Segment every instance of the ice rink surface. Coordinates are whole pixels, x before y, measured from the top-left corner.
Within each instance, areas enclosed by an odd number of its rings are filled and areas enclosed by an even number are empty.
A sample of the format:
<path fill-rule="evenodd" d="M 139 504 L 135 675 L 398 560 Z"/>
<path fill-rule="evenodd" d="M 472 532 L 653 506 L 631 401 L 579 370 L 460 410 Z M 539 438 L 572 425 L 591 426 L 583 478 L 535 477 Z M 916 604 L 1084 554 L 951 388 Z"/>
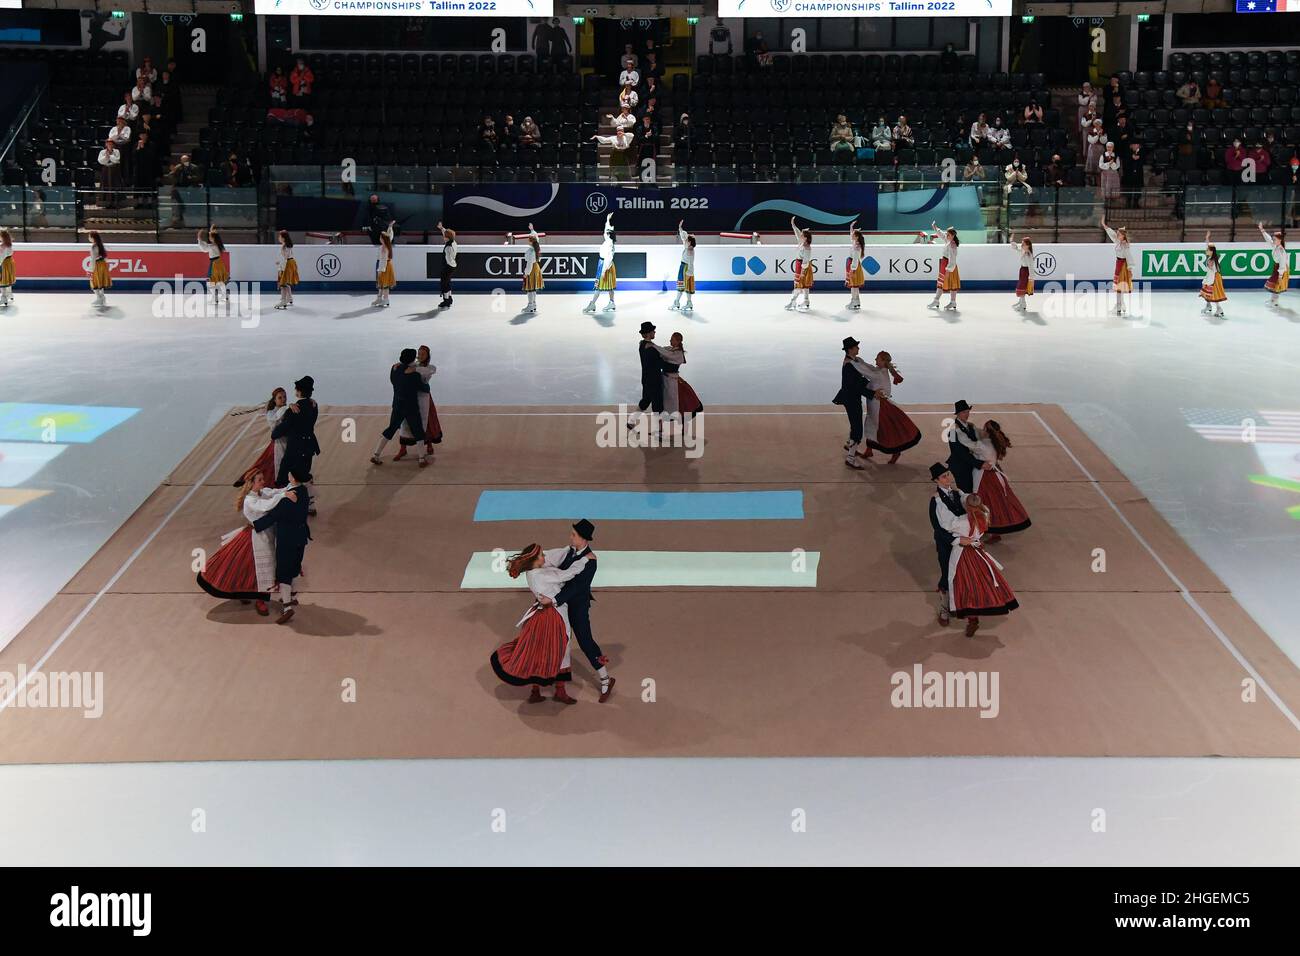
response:
<path fill-rule="evenodd" d="M 963 293 L 959 313 L 928 311 L 926 293 L 864 295 L 862 312 L 848 313 L 843 291 L 815 291 L 808 314 L 783 310 L 787 295 L 701 293 L 691 316 L 669 312 L 672 293 L 620 293 L 617 312 L 584 315 L 585 294 L 544 294 L 537 315 L 520 314 L 521 295 L 459 294 L 450 310 L 438 310 L 436 295 L 403 295 L 399 287 L 386 311 L 367 307 L 372 295 L 302 294 L 290 312 L 271 311 L 272 295 L 254 317 L 156 318 L 150 294 L 114 293 L 101 313 L 84 293 L 22 293 L 0 316 L 0 402 L 138 408 L 137 413 L 39 465 L 0 458 L 23 487 L 50 493 L 0 510 L 0 645 L 7 643 L 134 510 L 224 412 L 263 403 L 273 387 L 310 373 L 322 404 L 384 404 L 390 396 L 386 370 L 402 347 L 428 344 L 438 367 L 432 389 L 439 404 L 614 404 L 638 397 L 637 326 L 646 319 L 685 336 L 690 382 L 708 404 L 828 404 L 838 386 L 841 338 L 858 337 L 866 355 L 889 349 L 906 380 L 894 393 L 898 402 L 972 402 L 1025 402 L 1058 402 L 1142 491 L 1290 658 L 1300 664 L 1300 632 L 1292 601 L 1300 555 L 1300 299 L 1270 309 L 1263 291 L 1230 290 L 1226 320 L 1203 316 L 1194 291 L 1153 293 L 1130 317 L 1105 312 L 1093 296 L 1036 296 L 1025 316 L 1006 293 Z M 562 856 L 570 863 L 766 862 L 1282 863 L 1300 851 L 1300 767 L 1290 761 L 989 759 L 893 760 L 447 761 L 0 767 L 0 852 L 12 862 L 530 862 Z M 491 814 L 500 807 L 512 821 L 505 835 L 491 832 Z M 190 831 L 194 808 L 209 811 L 207 834 Z M 809 811 L 808 833 L 790 832 L 795 808 Z M 458 436 L 451 429 L 438 455 L 455 455 Z M 1099 808 L 1109 821 L 1103 834 L 1092 829 Z"/>

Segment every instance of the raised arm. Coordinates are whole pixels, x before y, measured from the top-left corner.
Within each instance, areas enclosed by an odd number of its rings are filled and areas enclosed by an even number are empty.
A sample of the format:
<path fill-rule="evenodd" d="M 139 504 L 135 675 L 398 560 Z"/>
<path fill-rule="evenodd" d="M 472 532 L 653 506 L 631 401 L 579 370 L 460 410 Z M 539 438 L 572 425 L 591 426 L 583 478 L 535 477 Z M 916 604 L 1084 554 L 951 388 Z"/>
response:
<path fill-rule="evenodd" d="M 684 246 L 687 242 L 688 238 L 688 233 L 684 227 L 684 219 L 679 221 L 678 232 L 679 240 Z"/>
<path fill-rule="evenodd" d="M 1257 227 L 1265 240 L 1272 244 L 1273 239 L 1272 238 L 1263 224 L 1257 222 Z"/>
<path fill-rule="evenodd" d="M 792 216 L 790 221 L 793 234 L 797 244 L 802 244 L 802 236 L 797 224 L 795 217 Z"/>

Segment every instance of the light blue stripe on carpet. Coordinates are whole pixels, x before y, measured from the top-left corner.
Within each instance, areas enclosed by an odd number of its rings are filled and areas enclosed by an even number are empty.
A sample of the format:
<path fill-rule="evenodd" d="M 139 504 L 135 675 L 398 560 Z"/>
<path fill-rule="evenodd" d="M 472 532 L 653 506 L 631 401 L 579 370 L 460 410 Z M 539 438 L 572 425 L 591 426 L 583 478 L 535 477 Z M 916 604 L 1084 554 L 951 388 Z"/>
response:
<path fill-rule="evenodd" d="M 647 521 L 766 520 L 802 520 L 804 516 L 802 490 L 723 492 L 660 492 L 654 493 L 614 491 L 536 490 L 514 491 L 488 490 L 481 492 L 474 515 L 475 522 L 553 519 L 628 520 Z"/>
<path fill-rule="evenodd" d="M 820 553 L 787 551 L 765 552 L 606 551 L 596 548 L 599 564 L 594 587 L 649 587 L 816 588 Z M 505 572 L 505 552 L 474 552 L 468 562 L 461 584 L 462 589 L 524 588 L 526 584 L 523 576 L 513 579 Z"/>

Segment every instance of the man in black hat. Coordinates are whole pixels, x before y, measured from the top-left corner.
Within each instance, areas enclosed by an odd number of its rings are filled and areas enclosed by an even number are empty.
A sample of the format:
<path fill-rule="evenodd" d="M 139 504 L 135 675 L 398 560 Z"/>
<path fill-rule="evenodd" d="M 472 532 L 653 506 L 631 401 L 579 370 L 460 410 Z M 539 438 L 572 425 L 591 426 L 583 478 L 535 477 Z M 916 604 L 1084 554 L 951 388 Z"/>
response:
<path fill-rule="evenodd" d="M 390 367 L 390 382 L 393 392 L 389 426 L 383 431 L 369 461 L 376 466 L 384 464 L 381 456 L 387 444 L 405 423 L 410 433 L 413 446 L 420 449 L 426 449 L 424 424 L 420 412 L 419 396 L 421 392 L 429 392 L 429 386 L 416 368 L 417 350 L 413 348 L 406 348 L 401 351 L 398 362 Z M 427 466 L 427 455 L 421 451 L 418 457 L 418 465 L 421 469 Z"/>
<path fill-rule="evenodd" d="M 289 492 L 268 512 L 253 523 L 253 530 L 259 532 L 275 526 L 275 580 L 278 586 L 278 599 L 281 605 L 281 612 L 275 623 L 285 625 L 293 616 L 297 601 L 293 594 L 293 581 L 302 574 L 302 562 L 306 547 L 311 538 L 307 518 L 313 511 L 311 507 L 311 496 L 304 480 L 309 476 L 291 467 L 289 471 Z"/>
<path fill-rule="evenodd" d="M 654 342 L 656 327 L 648 321 L 644 321 L 640 327 L 641 340 L 639 348 L 642 394 L 637 406 L 643 414 L 648 408 L 658 415 L 664 411 L 663 360 Z M 630 430 L 635 427 L 635 421 L 629 418 L 627 426 Z"/>
<path fill-rule="evenodd" d="M 574 562 L 586 557 L 587 562 L 582 571 L 563 586 L 552 602 L 556 606 L 567 606 L 569 622 L 580 648 L 599 677 L 601 684 L 600 703 L 607 702 L 616 680 L 608 673 L 608 662 L 592 634 L 589 615 L 589 609 L 592 602 L 591 587 L 597 567 L 596 555 L 591 551 L 590 544 L 594 537 L 594 525 L 585 518 L 572 525 L 570 546 L 566 549 L 556 549 L 545 552 L 546 563 L 566 571 Z"/>
<path fill-rule="evenodd" d="M 941 571 L 938 586 L 938 622 L 946 627 L 950 622 L 948 569 L 953 548 L 953 535 L 939 522 L 938 509 L 945 508 L 954 516 L 965 515 L 964 502 L 967 494 L 957 488 L 952 471 L 944 463 L 935 463 L 930 468 L 930 474 L 937 487 L 929 503 L 929 516 L 933 531 L 939 566 Z"/>
<path fill-rule="evenodd" d="M 871 400 L 874 395 L 874 390 L 864 371 L 864 365 L 858 359 L 860 342 L 850 336 L 843 339 L 842 348 L 845 354 L 841 371 L 841 387 L 831 402 L 844 406 L 850 425 L 850 436 L 843 446 L 846 452 L 845 465 L 855 469 L 862 469 L 858 450 L 864 435 L 863 399 Z M 872 457 L 869 447 L 864 457 Z"/>
<path fill-rule="evenodd" d="M 950 452 L 947 465 L 953 474 L 957 485 L 963 492 L 969 494 L 974 492 L 973 474 L 976 469 L 989 469 L 992 464 L 981 462 L 974 452 L 979 440 L 978 430 L 969 422 L 971 407 L 964 399 L 955 403 L 955 411 L 952 429 L 948 441 Z"/>
<path fill-rule="evenodd" d="M 277 486 L 282 487 L 288 484 L 290 472 L 300 475 L 303 484 L 309 487 L 311 502 L 309 514 L 316 515 L 316 497 L 312 480 L 312 458 L 320 453 L 320 447 L 314 432 L 319 412 L 318 406 L 312 397 L 314 390 L 314 378 L 305 375 L 294 383 L 297 400 L 288 407 L 287 411 L 272 431 L 271 440 L 286 438 L 286 443 L 277 477 Z"/>

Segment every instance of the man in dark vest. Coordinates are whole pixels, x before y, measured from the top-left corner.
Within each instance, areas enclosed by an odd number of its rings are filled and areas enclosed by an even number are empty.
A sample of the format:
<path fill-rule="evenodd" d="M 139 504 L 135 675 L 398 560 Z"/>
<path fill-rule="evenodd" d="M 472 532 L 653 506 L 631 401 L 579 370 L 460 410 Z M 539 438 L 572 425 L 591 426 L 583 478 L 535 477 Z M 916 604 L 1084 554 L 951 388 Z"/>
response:
<path fill-rule="evenodd" d="M 289 493 L 268 512 L 253 524 L 254 530 L 259 532 L 275 526 L 275 578 L 278 588 L 278 599 L 281 605 L 281 612 L 275 623 L 285 625 L 294 615 L 297 602 L 293 590 L 293 581 L 302 574 L 302 562 L 306 547 L 311 538 L 308 522 L 311 504 L 310 494 L 305 481 L 306 475 L 291 468 L 289 474 Z"/>
<path fill-rule="evenodd" d="M 597 568 L 596 556 L 591 552 L 590 543 L 594 537 L 594 524 L 582 518 L 572 526 L 570 546 L 559 554 L 553 551 L 547 553 L 547 564 L 553 563 L 561 570 L 567 570 L 575 561 L 587 557 L 587 563 L 581 572 L 566 583 L 551 603 L 558 607 L 565 606 L 571 628 L 580 648 L 599 677 L 601 684 L 600 702 L 604 704 L 609 698 L 616 680 L 608 673 L 608 661 L 592 634 L 589 613 L 590 605 L 594 599 L 591 593 L 591 587 Z"/>
<path fill-rule="evenodd" d="M 643 414 L 648 408 L 658 415 L 664 411 L 663 369 L 663 360 L 653 341 L 657 327 L 645 320 L 640 327 L 641 340 L 639 348 L 642 394 L 637 406 Z M 636 421 L 630 417 L 626 428 L 631 429 L 636 426 Z"/>
<path fill-rule="evenodd" d="M 858 450 L 864 436 L 864 421 L 863 398 L 870 400 L 874 395 L 874 390 L 863 372 L 865 365 L 858 358 L 860 342 L 852 337 L 847 337 L 841 342 L 845 355 L 841 368 L 841 387 L 832 400 L 833 404 L 843 405 L 848 416 L 850 427 L 850 435 L 844 446 L 846 453 L 845 464 L 855 469 L 862 469 Z M 869 446 L 864 456 L 871 457 Z"/>
<path fill-rule="evenodd" d="M 314 390 L 314 379 L 310 376 L 305 376 L 294 383 L 297 398 L 272 431 L 271 439 L 286 438 L 286 444 L 276 482 L 278 487 L 283 487 L 288 483 L 290 471 L 300 475 L 303 484 L 308 485 L 311 501 L 309 514 L 314 516 L 316 512 L 316 498 L 312 481 L 312 458 L 321 452 L 314 430 L 320 409 L 312 397 Z"/>
<path fill-rule="evenodd" d="M 930 469 L 930 474 L 937 487 L 929 503 L 929 518 L 932 526 L 940 571 L 938 586 L 938 623 L 946 627 L 950 622 L 948 569 L 953 548 L 953 535 L 943 527 L 939 520 L 938 509 L 945 509 L 954 516 L 965 515 L 964 501 L 967 495 L 957 488 L 953 474 L 944 463 L 934 463 Z"/>
<path fill-rule="evenodd" d="M 974 489 L 973 475 L 975 470 L 988 466 L 977 458 L 973 451 L 979 440 L 978 430 L 969 421 L 971 406 L 964 400 L 956 401 L 953 424 L 948 442 L 950 454 L 946 464 L 953 473 L 957 486 L 967 494 L 973 493 Z"/>
<path fill-rule="evenodd" d="M 419 396 L 422 391 L 429 391 L 429 386 L 418 373 L 414 364 L 417 358 L 417 349 L 405 347 L 399 355 L 399 362 L 390 367 L 390 382 L 393 392 L 389 425 L 382 433 L 373 453 L 369 460 L 374 465 L 383 465 L 381 456 L 387 443 L 393 438 L 405 422 L 411 435 L 411 439 L 414 447 L 426 449 L 425 432 L 419 405 Z M 421 469 L 427 466 L 427 454 L 419 453 L 418 464 Z"/>

